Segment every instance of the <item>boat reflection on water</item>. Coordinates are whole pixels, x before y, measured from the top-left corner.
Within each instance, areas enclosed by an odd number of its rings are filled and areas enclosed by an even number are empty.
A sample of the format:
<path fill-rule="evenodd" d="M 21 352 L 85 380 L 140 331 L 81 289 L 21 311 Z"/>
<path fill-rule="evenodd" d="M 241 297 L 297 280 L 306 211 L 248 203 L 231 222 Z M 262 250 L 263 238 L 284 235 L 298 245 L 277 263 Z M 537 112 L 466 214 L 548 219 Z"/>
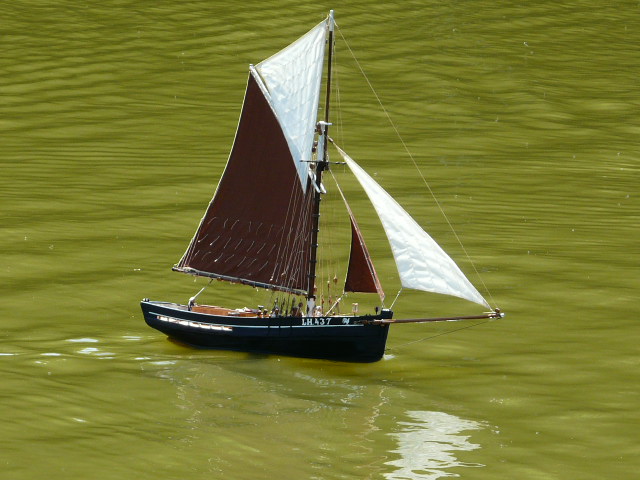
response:
<path fill-rule="evenodd" d="M 399 423 L 402 428 L 399 432 L 388 433 L 398 441 L 398 448 L 392 452 L 400 455 L 401 458 L 385 463 L 398 468 L 392 472 L 385 474 L 385 478 L 392 480 L 408 479 L 419 480 L 434 480 L 442 477 L 457 476 L 448 470 L 455 467 L 484 467 L 482 464 L 467 463 L 459 461 L 455 455 L 455 451 L 470 451 L 480 448 L 480 445 L 469 442 L 469 436 L 461 435 L 462 432 L 484 428 L 481 423 L 462 419 L 446 413 L 429 411 L 410 411 L 406 414 L 413 420 Z"/>

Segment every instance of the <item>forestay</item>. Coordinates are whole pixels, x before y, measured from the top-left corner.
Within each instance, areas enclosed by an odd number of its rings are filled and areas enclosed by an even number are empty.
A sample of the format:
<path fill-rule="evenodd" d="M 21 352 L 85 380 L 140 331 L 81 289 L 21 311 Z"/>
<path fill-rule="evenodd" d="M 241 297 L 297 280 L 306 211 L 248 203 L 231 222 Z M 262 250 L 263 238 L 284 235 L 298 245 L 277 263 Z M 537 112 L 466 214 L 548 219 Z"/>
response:
<path fill-rule="evenodd" d="M 464 275 L 456 264 L 442 249 L 391 196 L 352 159 L 338 147 L 338 150 L 364 189 L 377 212 L 389 241 L 403 287 L 408 288 L 455 296 L 477 303 L 490 308 L 488 303 Z"/>

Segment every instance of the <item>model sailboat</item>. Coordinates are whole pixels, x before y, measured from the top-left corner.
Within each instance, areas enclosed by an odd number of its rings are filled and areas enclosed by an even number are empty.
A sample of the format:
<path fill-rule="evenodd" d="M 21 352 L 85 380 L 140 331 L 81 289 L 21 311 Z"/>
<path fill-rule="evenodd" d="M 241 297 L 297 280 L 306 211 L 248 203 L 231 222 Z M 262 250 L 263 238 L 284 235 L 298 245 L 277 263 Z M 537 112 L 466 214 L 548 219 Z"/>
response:
<path fill-rule="evenodd" d="M 185 305 L 144 299 L 141 304 L 146 322 L 152 327 L 180 341 L 194 346 L 373 362 L 383 357 L 390 323 L 461 319 L 457 317 L 433 319 L 394 320 L 391 309 L 377 308 L 370 314 L 337 314 L 316 302 L 316 271 L 321 196 L 325 193 L 321 175 L 329 166 L 327 154 L 331 84 L 331 59 L 334 41 L 334 21 L 332 12 L 328 18 L 292 44 L 261 63 L 251 67 L 242 111 L 230 157 L 213 198 L 186 252 L 174 269 L 179 272 L 291 294 L 292 300 L 274 306 L 273 310 L 222 307 L 196 304 L 194 297 Z M 368 195 L 388 237 L 403 287 L 457 296 L 489 308 L 486 301 L 450 258 L 392 197 L 344 152 L 337 149 Z M 352 233 L 351 251 L 344 291 L 377 293 L 383 298 L 381 285 L 354 216 L 348 208 Z M 327 59 L 327 80 L 323 121 L 317 119 L 325 55 Z M 468 318 L 498 318 L 501 313 L 494 311 Z"/>

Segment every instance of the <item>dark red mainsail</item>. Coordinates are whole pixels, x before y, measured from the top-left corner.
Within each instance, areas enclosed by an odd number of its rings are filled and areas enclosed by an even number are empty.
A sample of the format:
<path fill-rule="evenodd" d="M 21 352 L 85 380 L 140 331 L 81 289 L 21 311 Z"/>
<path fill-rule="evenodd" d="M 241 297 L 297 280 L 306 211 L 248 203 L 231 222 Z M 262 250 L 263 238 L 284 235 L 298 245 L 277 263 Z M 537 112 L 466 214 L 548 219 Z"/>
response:
<path fill-rule="evenodd" d="M 298 293 L 306 293 L 311 224 L 312 188 L 304 190 L 282 128 L 251 71 L 249 78 L 241 116 L 234 144 L 226 167 L 215 194 L 186 253 L 174 269 L 178 271 L 256 286 Z"/>

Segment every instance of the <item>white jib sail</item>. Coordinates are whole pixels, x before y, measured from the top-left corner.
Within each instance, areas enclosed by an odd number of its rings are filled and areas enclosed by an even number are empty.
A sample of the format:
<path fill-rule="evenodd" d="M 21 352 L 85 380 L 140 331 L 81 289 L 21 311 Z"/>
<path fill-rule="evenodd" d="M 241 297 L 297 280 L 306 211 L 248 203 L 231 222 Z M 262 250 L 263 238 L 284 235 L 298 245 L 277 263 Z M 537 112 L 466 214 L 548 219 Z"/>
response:
<path fill-rule="evenodd" d="M 258 82 L 277 116 L 291 150 L 303 187 L 306 187 L 316 124 L 327 30 L 327 21 L 319 24 L 302 37 L 282 50 L 255 66 L 254 73 L 258 72 Z"/>
<path fill-rule="evenodd" d="M 456 296 L 490 308 L 489 304 L 469 281 L 455 263 L 442 249 L 389 194 L 352 159 L 345 152 L 338 148 L 338 150 L 364 189 L 377 212 L 390 243 L 401 281 L 402 287 Z"/>

